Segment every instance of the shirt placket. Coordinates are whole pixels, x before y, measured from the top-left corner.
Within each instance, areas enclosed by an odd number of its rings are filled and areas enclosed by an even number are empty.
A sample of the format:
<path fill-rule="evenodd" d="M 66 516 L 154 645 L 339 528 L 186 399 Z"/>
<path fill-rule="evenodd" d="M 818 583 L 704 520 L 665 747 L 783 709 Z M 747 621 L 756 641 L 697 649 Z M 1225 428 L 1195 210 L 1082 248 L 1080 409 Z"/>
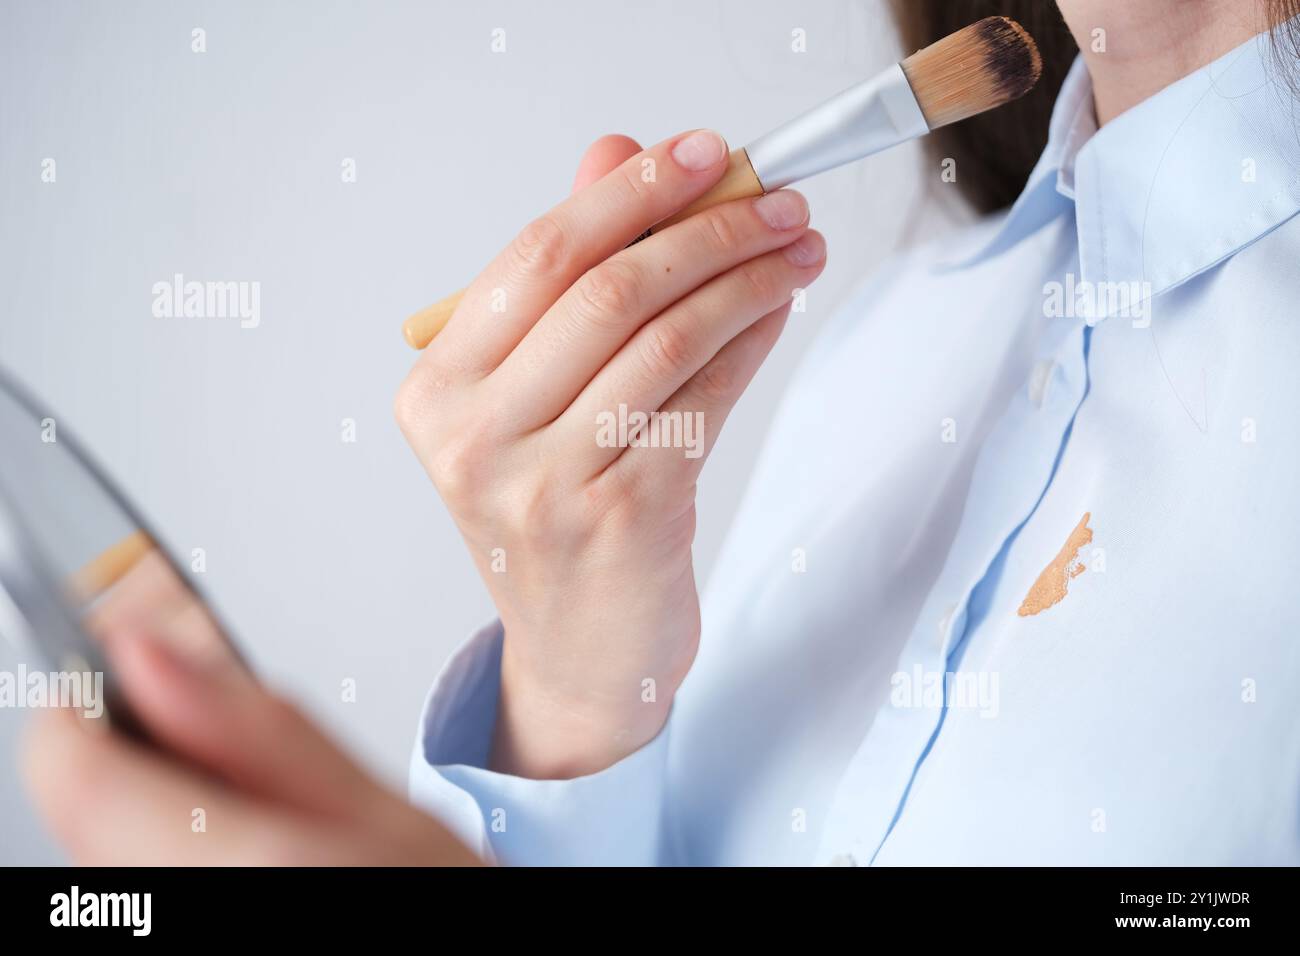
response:
<path fill-rule="evenodd" d="M 962 522 L 947 561 L 899 661 L 899 675 L 919 674 L 943 682 L 962 646 L 977 636 L 966 633 L 971 599 L 1002 551 L 1007 548 L 1030 518 L 1051 481 L 1077 411 L 1088 389 L 1087 352 L 1090 330 L 1081 319 L 1053 319 L 1071 325 L 1055 327 L 1024 388 L 1016 393 L 1004 416 L 987 439 L 973 478 Z M 873 862 L 904 810 L 910 790 L 942 727 L 947 702 L 940 707 L 882 705 L 862 746 L 852 760 L 838 788 L 818 857 L 834 865 L 859 865 Z"/>

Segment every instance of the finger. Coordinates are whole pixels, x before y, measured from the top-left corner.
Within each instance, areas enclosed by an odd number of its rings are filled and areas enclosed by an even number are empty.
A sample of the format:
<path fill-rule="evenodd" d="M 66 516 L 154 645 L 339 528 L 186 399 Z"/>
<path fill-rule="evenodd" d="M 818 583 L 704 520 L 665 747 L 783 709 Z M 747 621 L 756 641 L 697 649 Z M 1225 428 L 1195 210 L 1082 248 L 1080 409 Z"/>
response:
<path fill-rule="evenodd" d="M 110 658 L 116 666 L 126 697 L 149 733 L 165 747 L 252 795 L 343 819 L 356 815 L 374 796 L 377 786 L 343 753 L 294 708 L 252 682 L 233 678 L 225 669 L 204 669 L 151 636 L 116 632 L 107 641 Z"/>
<path fill-rule="evenodd" d="M 598 473 L 622 453 L 622 434 L 612 443 L 609 423 L 635 412 L 654 412 L 744 329 L 790 300 L 795 290 L 808 286 L 821 272 L 825 263 L 825 243 L 820 233 L 810 229 L 797 243 L 736 266 L 678 302 L 640 329 L 605 367 L 548 431 L 551 441 L 576 458 L 574 465 L 590 474 Z"/>
<path fill-rule="evenodd" d="M 94 626 L 110 629 L 127 620 L 147 621 L 170 614 L 173 608 L 192 598 L 193 594 L 174 571 L 170 563 L 157 548 L 153 548 L 139 559 L 114 585 L 97 596 L 88 613 L 87 621 Z"/>
<path fill-rule="evenodd" d="M 702 130 L 677 136 L 633 156 L 525 227 L 508 247 L 472 282 L 451 321 L 419 359 L 420 365 L 433 365 L 446 373 L 478 377 L 496 367 L 544 311 L 585 271 L 619 250 L 655 223 L 689 204 L 721 178 L 727 166 L 727 149 L 721 137 L 711 131 Z"/>
<path fill-rule="evenodd" d="M 619 165 L 642 150 L 641 145 L 629 137 L 617 134 L 609 134 L 595 141 L 587 150 L 580 161 L 571 192 L 576 193 L 613 170 Z"/>
<path fill-rule="evenodd" d="M 233 865 L 266 862 L 274 847 L 292 835 L 293 823 L 237 797 L 218 784 L 112 733 L 85 729 L 86 719 L 62 709 L 41 714 L 28 727 L 24 743 L 24 776 L 33 800 L 53 833 L 79 863 L 91 865 L 198 864 Z"/>
<path fill-rule="evenodd" d="M 611 465 L 609 471 L 622 470 L 628 479 L 641 486 L 688 487 L 695 483 L 731 411 L 771 351 L 786 324 L 792 304 L 788 301 L 744 330 L 728 343 L 662 406 L 659 413 L 681 417 L 681 433 L 693 442 L 682 448 L 631 447 Z"/>
<path fill-rule="evenodd" d="M 780 190 L 755 199 L 740 199 L 708 209 L 612 256 L 586 273 L 548 310 L 488 380 L 490 390 L 529 395 L 527 405 L 516 405 L 519 417 L 508 424 L 522 433 L 556 419 L 600 370 L 646 322 L 711 279 L 744 262 L 796 241 L 807 229 L 809 214 L 806 199 L 793 190 Z"/>
<path fill-rule="evenodd" d="M 119 630 L 131 628 L 142 629 L 165 638 L 199 660 L 229 667 L 233 671 L 244 673 L 242 664 L 203 601 L 183 580 L 170 560 L 156 548 L 143 557 L 86 612 L 85 626 L 96 637 Z"/>

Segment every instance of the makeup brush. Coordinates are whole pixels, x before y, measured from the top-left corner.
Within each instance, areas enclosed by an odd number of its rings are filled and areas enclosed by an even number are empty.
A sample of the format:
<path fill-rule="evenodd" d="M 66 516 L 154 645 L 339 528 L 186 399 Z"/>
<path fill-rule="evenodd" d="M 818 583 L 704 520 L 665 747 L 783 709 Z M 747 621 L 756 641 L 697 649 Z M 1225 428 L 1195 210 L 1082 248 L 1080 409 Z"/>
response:
<path fill-rule="evenodd" d="M 1041 57 L 1033 40 L 1017 21 L 989 16 L 917 52 L 872 79 L 848 89 L 744 147 L 731 151 L 727 173 L 710 191 L 650 231 L 661 229 L 708 207 L 739 198 L 756 196 L 867 156 L 1015 100 L 1029 91 L 1041 75 Z M 449 320 L 464 292 L 458 292 L 410 316 L 402 326 L 407 342 L 416 349 L 425 348 Z"/>

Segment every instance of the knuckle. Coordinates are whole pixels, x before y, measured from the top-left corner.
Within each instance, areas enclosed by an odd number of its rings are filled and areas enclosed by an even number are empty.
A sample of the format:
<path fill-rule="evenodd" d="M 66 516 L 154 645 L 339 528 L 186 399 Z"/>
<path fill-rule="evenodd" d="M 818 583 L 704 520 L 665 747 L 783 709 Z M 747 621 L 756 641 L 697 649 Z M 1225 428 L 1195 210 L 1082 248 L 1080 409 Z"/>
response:
<path fill-rule="evenodd" d="M 511 254 L 517 271 L 526 275 L 551 275 L 561 269 L 568 259 L 568 242 L 564 229 L 554 217 L 548 214 L 540 217 L 528 224 L 515 238 L 511 246 Z"/>
<path fill-rule="evenodd" d="M 724 359 L 716 359 L 701 369 L 696 378 L 696 392 L 703 402 L 710 405 L 723 404 L 733 399 L 739 389 L 740 377 L 737 367 L 731 362 Z"/>
<path fill-rule="evenodd" d="M 636 268 L 624 260 L 613 258 L 589 271 L 575 286 L 577 307 L 583 318 L 594 325 L 609 323 L 622 327 L 624 317 L 637 314 L 643 299 L 640 276 Z"/>
<path fill-rule="evenodd" d="M 719 252 L 733 252 L 740 246 L 740 237 L 735 223 L 721 208 L 713 208 L 703 213 L 700 217 L 703 221 L 702 228 L 705 232 L 705 239 Z"/>
<path fill-rule="evenodd" d="M 695 350 L 693 338 L 684 325 L 667 322 L 656 322 L 646 328 L 641 351 L 646 368 L 653 377 L 663 377 L 671 375 L 690 362 Z"/>
<path fill-rule="evenodd" d="M 526 542 L 530 545 L 544 544 L 553 538 L 556 522 L 550 494 L 544 482 L 534 482 L 516 491 L 514 504 L 511 510 L 512 538 Z"/>
<path fill-rule="evenodd" d="M 747 289 L 750 296 L 756 301 L 763 303 L 769 302 L 782 298 L 773 270 L 755 261 L 751 261 L 741 266 L 739 274 Z"/>
<path fill-rule="evenodd" d="M 422 361 L 409 372 L 397 389 L 393 403 L 393 415 L 400 429 L 409 440 L 413 440 L 427 431 L 439 406 L 438 399 L 450 386 L 450 381 L 427 361 Z"/>
<path fill-rule="evenodd" d="M 395 394 L 393 406 L 393 415 L 402 432 L 409 437 L 419 431 L 425 419 L 427 404 L 424 399 L 424 390 L 420 387 L 414 370 L 403 381 Z"/>
<path fill-rule="evenodd" d="M 430 456 L 427 467 L 432 481 L 445 501 L 450 504 L 466 500 L 476 485 L 482 463 L 482 456 L 478 441 L 471 436 L 461 436 L 444 441 Z"/>
<path fill-rule="evenodd" d="M 631 202 L 638 205 L 642 204 L 648 200 L 651 190 L 651 183 L 644 179 L 640 172 L 639 162 L 635 167 L 625 164 L 620 168 L 625 189 Z"/>
<path fill-rule="evenodd" d="M 605 528 L 615 540 L 625 540 L 642 511 L 636 504 L 639 491 L 631 477 L 621 469 L 608 469 L 582 487 L 581 502 L 585 524 L 594 532 Z"/>

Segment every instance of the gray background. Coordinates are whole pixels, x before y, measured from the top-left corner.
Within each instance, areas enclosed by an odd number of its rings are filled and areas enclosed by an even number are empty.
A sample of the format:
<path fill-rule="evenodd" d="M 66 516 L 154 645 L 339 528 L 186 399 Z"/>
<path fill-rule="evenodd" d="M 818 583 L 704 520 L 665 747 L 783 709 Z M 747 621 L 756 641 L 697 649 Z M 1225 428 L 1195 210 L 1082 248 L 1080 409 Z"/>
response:
<path fill-rule="evenodd" d="M 303 704 L 367 765 L 400 788 L 424 690 L 447 654 L 493 611 L 456 532 L 391 418 L 392 393 L 414 358 L 398 334 L 406 313 L 464 284 L 523 223 L 564 195 L 583 147 L 602 132 L 624 132 L 648 143 L 693 126 L 715 126 L 736 146 L 897 58 L 896 42 L 878 0 L 733 0 L 408 3 L 238 2 L 5 2 L 0 10 L 0 361 L 37 390 L 115 475 L 178 553 L 206 549 L 204 585 L 262 673 Z M 939 207 L 912 146 L 805 183 L 816 225 L 828 235 L 831 264 L 725 430 L 701 482 L 696 566 L 705 580 L 781 389 L 804 348 L 844 293 L 890 250 L 954 214 Z M 191 279 L 261 282 L 261 327 L 245 330 L 236 319 L 153 318 L 151 285 L 179 272 Z M 0 772 L 0 863 L 59 861 L 62 856 L 38 827 L 14 774 Z M 0 761 L 10 768 L 24 712 L 0 709 Z M 207 52 L 191 52 L 192 28 L 206 29 Z M 356 159 L 357 183 L 341 182 L 343 158 Z M 356 420 L 357 442 L 341 441 L 341 419 Z M 506 53 L 489 50 L 495 27 L 506 29 Z M 44 158 L 57 161 L 57 182 L 40 181 Z M 807 53 L 791 51 L 793 29 L 806 30 Z M 0 670 L 16 667 L 16 652 L 0 645 Z M 341 702 L 345 678 L 357 681 L 357 702 Z"/>

